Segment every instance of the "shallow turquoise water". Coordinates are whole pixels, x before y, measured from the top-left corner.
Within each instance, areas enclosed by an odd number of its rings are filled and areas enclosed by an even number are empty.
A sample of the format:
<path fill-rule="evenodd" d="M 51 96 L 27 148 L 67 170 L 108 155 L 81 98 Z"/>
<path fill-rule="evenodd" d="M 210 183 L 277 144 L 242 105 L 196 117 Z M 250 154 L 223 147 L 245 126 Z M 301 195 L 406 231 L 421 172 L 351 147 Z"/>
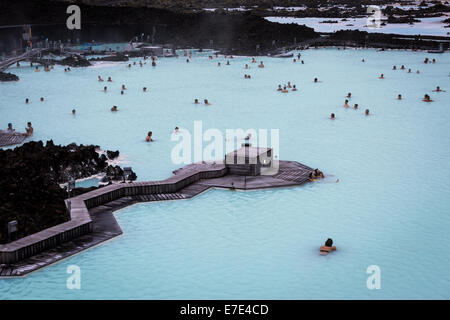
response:
<path fill-rule="evenodd" d="M 0 298 L 124 298 L 179 299 L 183 298 L 360 299 L 450 299 L 450 262 L 443 248 L 450 239 L 449 192 L 450 163 L 449 92 L 430 92 L 438 85 L 450 91 L 449 72 L 450 54 L 432 55 L 422 52 L 320 49 L 301 52 L 305 65 L 290 60 L 262 58 L 266 67 L 260 70 L 246 57 L 235 57 L 227 67 L 223 58 L 211 61 L 204 57 L 194 57 L 188 65 L 183 57 L 159 60 L 156 69 L 148 65 L 127 69 L 124 64 L 99 66 L 65 73 L 59 66 L 49 73 L 36 73 L 29 68 L 11 69 L 22 78 L 18 83 L 1 84 L 0 119 L 2 128 L 10 121 L 19 129 L 31 120 L 35 129 L 34 140 L 53 138 L 56 143 L 93 143 L 110 150 L 118 149 L 141 180 L 167 178 L 179 165 L 171 163 L 170 152 L 175 143 L 169 139 L 175 125 L 192 130 L 194 120 L 203 120 L 203 128 L 253 128 L 280 129 L 280 159 L 299 161 L 340 179 L 338 183 L 314 183 L 295 188 L 247 192 L 212 190 L 191 200 L 142 204 L 123 209 L 115 214 L 124 232 L 123 236 L 23 278 L 0 280 Z M 66 289 L 67 265 L 78 264 L 82 273 L 82 290 Z M 369 290 L 366 286 L 368 265 L 378 265 L 381 270 L 381 290 Z M 333 238 L 338 251 L 326 257 L 318 256 L 318 248 L 328 236 Z M 281 94 L 274 89 L 288 81 L 297 85 L 300 91 Z M 358 103 L 360 110 L 346 109 L 341 106 L 348 92 L 352 92 L 351 104 Z M 114 83 L 97 83 L 97 75 L 113 77 Z M 209 99 L 211 106 L 193 105 L 194 98 Z M 152 130 L 156 142 L 149 144 L 143 141 L 148 130 Z M 414 71 L 410 74 L 391 68 L 402 64 Z M 426 92 L 436 101 L 428 104 L 420 100 Z M 426 56 L 437 59 L 437 64 L 422 64 Z M 122 97 L 119 88 L 123 82 L 129 88 Z M 119 107 L 119 113 L 108 112 L 113 103 Z M 365 118 L 363 112 L 368 107 L 374 115 Z M 327 119 L 332 111 L 337 115 L 335 122 Z M 74 117 L 69 113 L 75 106 L 78 114 Z M 399 92 L 405 98 L 401 101 L 395 100 Z M 27 96 L 32 101 L 28 106 L 23 103 Z M 314 85 L 315 76 L 324 82 Z M 108 86 L 109 93 L 102 93 L 103 86 Z M 142 86 L 148 87 L 151 92 L 143 93 Z M 247 72 L 253 79 L 243 79 Z M 382 72 L 387 79 L 377 79 Z M 246 62 L 251 70 L 243 69 Z"/>

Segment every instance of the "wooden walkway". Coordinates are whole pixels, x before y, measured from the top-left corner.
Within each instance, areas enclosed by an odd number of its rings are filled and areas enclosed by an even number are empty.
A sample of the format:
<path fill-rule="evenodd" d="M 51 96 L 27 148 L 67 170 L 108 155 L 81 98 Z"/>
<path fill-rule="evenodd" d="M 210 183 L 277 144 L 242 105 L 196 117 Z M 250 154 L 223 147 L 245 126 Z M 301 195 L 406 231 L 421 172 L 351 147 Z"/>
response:
<path fill-rule="evenodd" d="M 18 133 L 14 133 L 0 132 L 0 147 L 8 146 L 13 145 L 20 144 L 24 141 L 26 137 L 22 134 Z"/>
<path fill-rule="evenodd" d="M 147 202 L 189 199 L 206 191 L 211 188 L 231 188 L 245 190 L 250 190 L 279 187 L 298 186 L 308 181 L 309 174 L 313 169 L 297 162 L 291 161 L 280 161 L 279 172 L 271 176 L 243 176 L 226 174 L 220 178 L 201 179 L 173 193 L 158 193 L 154 194 L 125 196 L 115 200 L 88 209 L 93 225 L 92 233 L 77 238 L 61 244 L 56 247 L 32 256 L 16 263 L 0 265 L 0 277 L 7 277 L 22 276 L 54 263 L 121 235 L 122 231 L 114 216 L 114 211 L 139 202 Z M 175 176 L 188 174 L 203 167 L 220 168 L 224 164 L 192 164 L 175 171 Z"/>
<path fill-rule="evenodd" d="M 19 55 L 9 59 L 2 61 L 0 61 L 0 72 L 1 72 L 5 70 L 10 66 L 20 61 L 28 59 L 36 55 L 40 55 L 42 51 L 47 50 L 45 49 L 40 48 L 36 48 Z"/>

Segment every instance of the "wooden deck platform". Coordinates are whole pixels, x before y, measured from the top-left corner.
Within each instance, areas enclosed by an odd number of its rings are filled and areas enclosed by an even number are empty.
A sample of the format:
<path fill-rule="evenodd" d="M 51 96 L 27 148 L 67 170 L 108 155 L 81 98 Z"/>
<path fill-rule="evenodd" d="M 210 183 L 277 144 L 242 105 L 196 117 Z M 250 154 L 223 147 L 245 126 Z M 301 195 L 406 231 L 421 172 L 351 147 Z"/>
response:
<path fill-rule="evenodd" d="M 0 277 L 22 276 L 104 242 L 122 234 L 122 231 L 115 218 L 113 212 L 135 203 L 142 202 L 177 200 L 189 199 L 206 191 L 211 188 L 232 188 L 240 190 L 250 190 L 270 188 L 298 186 L 308 181 L 309 174 L 314 169 L 294 161 L 280 161 L 278 173 L 271 176 L 246 176 L 223 174 L 219 177 L 203 179 L 199 179 L 173 192 L 168 192 L 148 194 L 128 194 L 117 199 L 96 205 L 87 204 L 89 216 L 92 220 L 92 233 L 84 235 L 70 241 L 60 244 L 54 248 L 47 250 L 15 263 L 0 265 Z M 180 177 L 187 179 L 206 171 L 222 171 L 225 166 L 221 163 L 206 163 L 202 164 L 192 164 L 174 171 L 174 176 L 161 182 L 139 182 L 125 185 L 131 189 L 149 185 L 163 186 L 166 182 L 180 181 Z M 117 192 L 119 186 L 101 188 L 73 199 L 72 202 L 79 201 L 74 199 L 80 198 L 87 202 L 92 199 L 100 197 L 108 192 Z"/>
<path fill-rule="evenodd" d="M 22 134 L 18 133 L 12 133 L 0 132 L 0 147 L 8 146 L 13 145 L 20 144 L 24 141 L 26 137 Z"/>

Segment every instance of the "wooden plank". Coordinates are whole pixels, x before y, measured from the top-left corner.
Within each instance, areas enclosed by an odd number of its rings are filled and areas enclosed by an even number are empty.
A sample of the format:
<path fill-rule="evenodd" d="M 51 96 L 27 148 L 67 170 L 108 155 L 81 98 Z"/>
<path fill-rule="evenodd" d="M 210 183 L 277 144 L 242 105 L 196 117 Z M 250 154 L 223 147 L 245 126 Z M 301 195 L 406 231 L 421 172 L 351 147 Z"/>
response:
<path fill-rule="evenodd" d="M 0 132 L 0 147 L 8 146 L 13 145 L 20 144 L 25 140 L 26 136 L 23 135 L 18 133 L 12 133 Z"/>

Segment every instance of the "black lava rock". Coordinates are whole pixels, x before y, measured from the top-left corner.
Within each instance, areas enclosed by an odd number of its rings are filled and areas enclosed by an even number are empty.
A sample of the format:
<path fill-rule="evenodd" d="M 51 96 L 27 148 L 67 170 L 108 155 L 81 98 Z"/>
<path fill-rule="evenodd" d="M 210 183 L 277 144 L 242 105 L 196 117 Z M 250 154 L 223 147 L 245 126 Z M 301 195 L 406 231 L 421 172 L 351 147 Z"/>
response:
<path fill-rule="evenodd" d="M 114 151 L 107 150 L 106 152 L 107 156 L 108 159 L 112 160 L 118 157 L 120 153 L 118 150 Z"/>
<path fill-rule="evenodd" d="M 79 55 L 72 55 L 72 56 L 65 58 L 61 60 L 54 60 L 53 62 L 56 64 L 68 66 L 73 67 L 87 67 L 92 65 L 90 62 L 83 57 Z"/>
<path fill-rule="evenodd" d="M 42 141 L 37 142 L 32 141 L 14 149 L 0 150 L 0 243 L 7 243 L 7 222 L 17 219 L 19 227 L 17 238 L 23 237 L 69 220 L 70 218 L 65 206 L 64 201 L 69 194 L 58 185 L 66 182 L 72 178 L 76 179 L 85 178 L 103 172 L 107 172 L 108 180 L 123 180 L 123 170 L 118 166 L 113 167 L 106 164 L 107 157 L 96 152 L 97 146 L 90 145 L 88 146 L 72 144 L 65 146 L 57 146 L 50 140 L 44 145 Z M 93 188 L 76 188 L 73 194 L 79 194 L 95 189 Z M 112 157 L 117 157 L 120 151 L 110 152 Z M 134 172 L 132 178 L 136 179 Z"/>
<path fill-rule="evenodd" d="M 116 62 L 127 61 L 129 60 L 128 56 L 127 56 L 123 54 L 117 54 L 113 55 L 109 55 L 104 57 L 100 57 L 94 58 L 89 59 L 89 61 L 109 61 Z"/>
<path fill-rule="evenodd" d="M 19 79 L 19 77 L 18 76 L 11 73 L 8 73 L 0 72 L 0 81 L 4 82 L 11 81 L 18 81 Z"/>

